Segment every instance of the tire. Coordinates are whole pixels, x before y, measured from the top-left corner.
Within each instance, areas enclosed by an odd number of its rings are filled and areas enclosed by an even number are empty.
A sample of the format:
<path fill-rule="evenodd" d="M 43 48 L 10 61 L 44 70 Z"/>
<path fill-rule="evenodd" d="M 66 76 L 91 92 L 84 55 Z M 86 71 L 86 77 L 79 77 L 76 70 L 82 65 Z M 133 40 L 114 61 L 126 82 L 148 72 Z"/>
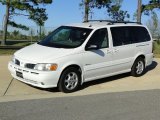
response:
<path fill-rule="evenodd" d="M 70 93 L 78 90 L 80 86 L 81 80 L 81 74 L 79 70 L 73 67 L 70 67 L 63 71 L 58 84 L 59 91 L 66 93 Z"/>
<path fill-rule="evenodd" d="M 135 77 L 139 77 L 143 75 L 145 70 L 145 63 L 144 58 L 139 57 L 139 58 L 136 59 L 131 69 L 131 75 Z"/>

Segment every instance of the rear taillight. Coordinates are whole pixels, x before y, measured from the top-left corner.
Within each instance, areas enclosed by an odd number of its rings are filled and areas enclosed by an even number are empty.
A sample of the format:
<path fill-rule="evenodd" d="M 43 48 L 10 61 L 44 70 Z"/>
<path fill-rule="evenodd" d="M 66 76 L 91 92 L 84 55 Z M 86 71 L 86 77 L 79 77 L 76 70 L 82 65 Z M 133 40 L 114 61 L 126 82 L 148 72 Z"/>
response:
<path fill-rule="evenodd" d="M 154 42 L 152 42 L 152 54 L 154 50 Z"/>

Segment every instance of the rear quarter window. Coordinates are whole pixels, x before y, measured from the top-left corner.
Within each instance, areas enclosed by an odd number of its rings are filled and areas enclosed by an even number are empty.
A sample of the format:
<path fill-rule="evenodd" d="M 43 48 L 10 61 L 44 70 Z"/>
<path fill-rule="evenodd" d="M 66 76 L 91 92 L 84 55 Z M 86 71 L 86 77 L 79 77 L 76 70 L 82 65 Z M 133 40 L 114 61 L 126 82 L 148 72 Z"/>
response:
<path fill-rule="evenodd" d="M 113 42 L 113 46 L 118 46 L 130 44 L 143 42 L 150 41 L 151 39 L 147 29 L 145 27 L 137 26 L 123 26 L 121 27 L 111 27 L 112 38 Z"/>
<path fill-rule="evenodd" d="M 131 28 L 134 36 L 134 38 L 132 42 L 135 43 L 144 42 L 152 40 L 151 39 L 147 29 L 144 27 L 133 27 Z"/>

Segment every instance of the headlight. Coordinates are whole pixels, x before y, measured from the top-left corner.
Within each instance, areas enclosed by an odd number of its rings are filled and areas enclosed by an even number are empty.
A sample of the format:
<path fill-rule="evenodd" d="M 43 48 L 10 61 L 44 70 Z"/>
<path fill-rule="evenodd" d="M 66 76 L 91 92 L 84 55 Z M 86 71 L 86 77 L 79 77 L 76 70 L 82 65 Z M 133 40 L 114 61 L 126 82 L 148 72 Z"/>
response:
<path fill-rule="evenodd" d="M 46 71 L 56 71 L 58 66 L 57 64 L 36 64 L 34 68 L 35 70 Z"/>
<path fill-rule="evenodd" d="M 15 56 L 13 55 L 11 59 L 12 62 L 15 63 Z"/>

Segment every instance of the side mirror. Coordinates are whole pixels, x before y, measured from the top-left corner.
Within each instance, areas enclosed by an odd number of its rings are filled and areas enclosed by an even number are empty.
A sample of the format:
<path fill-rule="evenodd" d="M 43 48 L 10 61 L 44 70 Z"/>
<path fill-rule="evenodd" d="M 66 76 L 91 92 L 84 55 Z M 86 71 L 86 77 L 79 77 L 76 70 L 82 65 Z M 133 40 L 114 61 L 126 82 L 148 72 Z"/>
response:
<path fill-rule="evenodd" d="M 86 50 L 97 50 L 98 48 L 98 46 L 96 45 L 90 45 L 86 47 Z"/>

